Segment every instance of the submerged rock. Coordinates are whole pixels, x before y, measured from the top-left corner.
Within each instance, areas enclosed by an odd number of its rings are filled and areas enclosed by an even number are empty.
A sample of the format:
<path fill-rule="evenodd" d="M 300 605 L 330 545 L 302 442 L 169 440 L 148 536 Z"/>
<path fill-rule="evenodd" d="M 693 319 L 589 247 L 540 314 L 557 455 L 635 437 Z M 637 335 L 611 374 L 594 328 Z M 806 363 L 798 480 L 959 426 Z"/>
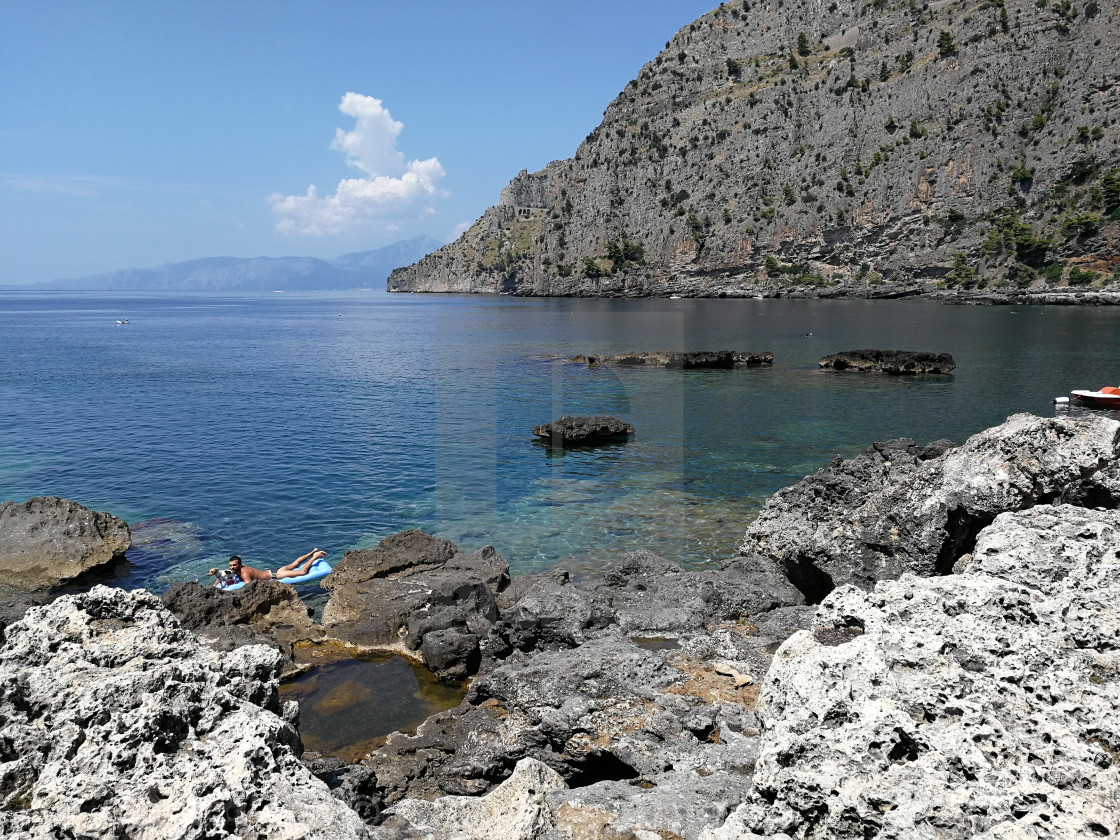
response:
<path fill-rule="evenodd" d="M 1120 422 L 1102 417 L 1045 419 L 1018 413 L 999 426 L 978 433 L 958 448 L 943 440 L 922 448 L 906 438 L 873 445 L 862 455 L 844 462 L 838 458 L 826 468 L 773 496 L 747 530 L 739 549 L 743 555 L 761 554 L 773 558 L 810 602 L 819 602 L 836 586 L 847 582 L 868 590 L 879 580 L 897 577 L 907 571 L 924 576 L 949 573 L 959 558 L 971 551 L 977 534 L 1000 513 L 1055 501 L 1112 508 L 1120 505 Z"/>
<path fill-rule="evenodd" d="M 221 655 L 200 644 L 153 595 L 98 586 L 87 594 L 64 596 L 9 626 L 0 645 L 0 800 L 0 835 L 15 840 L 60 836 L 84 837 L 181 838 L 189 840 L 223 836 L 360 838 L 368 835 L 361 818 L 340 802 L 299 762 L 299 734 L 282 718 L 277 693 L 278 654 L 265 646 L 249 646 Z"/>
<path fill-rule="evenodd" d="M 550 423 L 536 426 L 531 430 L 535 436 L 550 440 L 553 444 L 562 446 L 595 444 L 601 442 L 623 440 L 636 431 L 632 425 L 614 417 L 613 416 L 564 416 Z"/>
<path fill-rule="evenodd" d="M 844 351 L 821 358 L 818 363 L 819 367 L 840 371 L 872 371 L 895 375 L 905 375 L 929 373 L 948 373 L 955 369 L 955 362 L 950 354 L 897 350 L 869 350 Z"/>
<path fill-rule="evenodd" d="M 24 590 L 49 588 L 74 578 L 94 567 L 122 557 L 131 545 L 131 537 L 127 523 L 110 514 L 91 510 L 75 502 L 52 496 L 41 496 L 19 503 L 9 501 L 0 503 L 0 573 L 7 585 Z"/>
<path fill-rule="evenodd" d="M 721 368 L 730 368 L 740 366 L 772 365 L 773 361 L 773 354 L 769 352 L 707 351 L 695 351 L 693 352 L 637 352 L 609 355 L 587 355 L 586 360 L 589 365 L 639 366 L 680 369 Z"/>

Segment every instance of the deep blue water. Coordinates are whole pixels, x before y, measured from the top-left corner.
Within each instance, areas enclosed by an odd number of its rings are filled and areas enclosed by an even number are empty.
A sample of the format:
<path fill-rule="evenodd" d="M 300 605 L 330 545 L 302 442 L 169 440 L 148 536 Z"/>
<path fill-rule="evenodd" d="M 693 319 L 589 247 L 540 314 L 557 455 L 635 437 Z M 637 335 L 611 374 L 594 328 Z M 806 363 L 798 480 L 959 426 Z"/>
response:
<path fill-rule="evenodd" d="M 1075 388 L 1120 384 L 1120 308 L 962 307 L 916 302 L 728 300 L 599 300 L 397 295 L 375 292 L 203 296 L 0 292 L 0 500 L 54 494 L 121 516 L 134 527 L 136 543 L 114 582 L 161 591 L 176 580 L 196 579 L 233 552 L 255 565 L 275 566 L 319 545 L 333 558 L 407 527 L 421 527 L 471 550 L 492 542 L 518 573 L 560 565 L 586 572 L 616 553 L 644 546 L 689 565 L 727 557 L 766 496 L 825 465 L 833 455 L 851 456 L 875 440 L 897 437 L 962 440 L 1018 411 L 1052 415 L 1051 398 Z M 720 371 L 596 370 L 561 360 L 583 352 L 726 349 L 775 352 L 774 368 Z M 815 363 L 825 353 L 866 347 L 950 351 L 959 365 L 954 375 L 906 378 L 819 372 Z M 531 439 L 530 428 L 566 413 L 616 414 L 637 426 L 636 438 L 624 445 L 555 455 Z"/>

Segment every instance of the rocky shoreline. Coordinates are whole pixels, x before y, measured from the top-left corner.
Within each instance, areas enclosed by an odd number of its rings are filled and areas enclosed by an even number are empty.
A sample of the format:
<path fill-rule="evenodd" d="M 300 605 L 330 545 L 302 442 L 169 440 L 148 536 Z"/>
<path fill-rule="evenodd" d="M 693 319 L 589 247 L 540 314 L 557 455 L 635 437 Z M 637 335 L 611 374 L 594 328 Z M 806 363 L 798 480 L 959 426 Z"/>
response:
<path fill-rule="evenodd" d="M 760 283 L 739 288 L 706 289 L 674 288 L 672 296 L 678 298 L 842 300 L 923 300 L 952 305 L 995 306 L 1031 306 L 1040 305 L 1079 306 L 1120 306 L 1120 287 L 1113 286 L 1097 289 L 1048 288 L 1035 290 L 965 290 L 945 289 L 934 286 L 906 286 L 884 290 L 877 287 L 841 284 L 834 286 L 785 286 L 777 284 Z M 540 296 L 563 297 L 598 297 L 623 298 L 670 297 L 669 293 L 661 294 L 644 289 L 608 290 L 597 289 L 594 294 L 551 292 Z M 396 292 L 422 294 L 465 294 L 467 290 L 457 289 L 389 289 Z M 527 297 L 538 296 L 531 293 L 518 291 L 514 294 Z"/>
<path fill-rule="evenodd" d="M 516 576 L 492 549 L 469 553 L 416 530 L 389 537 L 375 549 L 348 552 L 328 581 L 331 600 L 318 625 L 288 586 L 259 582 L 232 596 L 182 583 L 158 598 L 101 587 L 39 606 L 0 630 L 0 832 L 9 837 L 85 836 L 178 837 L 253 836 L 414 838 L 696 838 L 1104 837 L 1120 833 L 1120 737 L 1115 726 L 1120 698 L 1120 423 L 1102 416 L 1045 419 L 1019 414 L 963 443 L 881 442 L 776 494 L 745 532 L 737 554 L 711 569 L 693 572 L 643 550 L 621 556 L 599 576 L 574 582 L 563 571 Z M 357 764 L 301 752 L 297 709 L 276 699 L 280 675 L 295 673 L 294 647 L 325 643 L 402 652 L 449 678 L 473 675 L 462 705 L 429 718 L 414 735 L 396 734 Z"/>

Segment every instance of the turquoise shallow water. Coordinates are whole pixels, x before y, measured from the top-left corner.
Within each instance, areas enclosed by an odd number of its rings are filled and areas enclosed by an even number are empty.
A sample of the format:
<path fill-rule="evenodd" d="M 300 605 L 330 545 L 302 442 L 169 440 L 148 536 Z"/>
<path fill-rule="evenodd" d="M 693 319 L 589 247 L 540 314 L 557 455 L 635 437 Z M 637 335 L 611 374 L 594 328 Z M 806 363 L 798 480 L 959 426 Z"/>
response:
<path fill-rule="evenodd" d="M 406 527 L 421 527 L 472 550 L 492 542 L 518 573 L 562 565 L 579 572 L 596 568 L 615 553 L 644 546 L 691 566 L 729 556 L 751 517 L 768 495 L 823 466 L 834 455 L 851 456 L 873 441 L 898 436 L 960 440 L 1018 411 L 1053 415 L 1050 399 L 1076 388 L 1120 383 L 1120 310 L 1069 307 L 956 307 L 916 302 L 726 300 L 597 300 L 391 295 L 376 292 L 205 296 L 0 292 L 0 500 L 55 493 L 126 518 L 136 534 L 129 565 L 108 573 L 112 582 L 161 590 L 176 580 L 196 579 L 233 552 L 255 565 L 275 566 L 320 545 L 335 558 Z M 727 371 L 595 370 L 562 361 L 581 352 L 726 349 L 775 352 L 774 368 Z M 819 372 L 815 362 L 826 353 L 867 347 L 950 351 L 959 365 L 952 376 L 901 378 Z M 636 425 L 638 434 L 626 445 L 557 454 L 531 440 L 530 428 L 566 413 L 611 413 Z"/>

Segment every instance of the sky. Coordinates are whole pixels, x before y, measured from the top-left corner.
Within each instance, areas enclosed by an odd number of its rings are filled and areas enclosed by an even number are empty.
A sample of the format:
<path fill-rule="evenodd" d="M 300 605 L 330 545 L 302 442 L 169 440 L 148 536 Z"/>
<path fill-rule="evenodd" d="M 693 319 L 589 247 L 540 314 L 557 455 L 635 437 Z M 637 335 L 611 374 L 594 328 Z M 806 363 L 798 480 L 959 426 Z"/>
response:
<path fill-rule="evenodd" d="M 497 201 L 500 190 L 522 169 L 536 171 L 552 160 L 570 157 L 612 100 L 679 29 L 719 4 L 713 0 L 539 0 L 394 2 L 254 0 L 0 0 L 0 285 L 24 284 L 214 256 L 313 256 L 327 259 L 425 234 L 449 242 Z"/>

